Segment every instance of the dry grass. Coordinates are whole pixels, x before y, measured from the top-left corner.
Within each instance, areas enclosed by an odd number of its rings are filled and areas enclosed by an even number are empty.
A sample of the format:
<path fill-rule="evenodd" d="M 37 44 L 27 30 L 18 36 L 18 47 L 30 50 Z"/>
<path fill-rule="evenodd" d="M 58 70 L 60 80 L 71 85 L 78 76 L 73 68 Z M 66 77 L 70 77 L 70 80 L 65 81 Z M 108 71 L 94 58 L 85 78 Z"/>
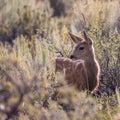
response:
<path fill-rule="evenodd" d="M 69 119 L 74 120 L 78 119 L 81 120 L 109 120 L 114 118 L 117 119 L 118 114 L 120 110 L 120 105 L 119 101 L 120 97 L 119 92 L 120 82 L 120 36 L 118 27 L 118 23 L 117 19 L 120 15 L 119 9 L 120 3 L 116 0 L 109 2 L 104 1 L 106 0 L 96 1 L 90 0 L 86 3 L 81 0 L 76 0 L 65 16 L 57 17 L 52 17 L 52 8 L 50 8 L 49 2 L 46 0 L 44 2 L 41 0 L 36 4 L 34 0 L 26 0 L 26 3 L 23 1 L 10 0 L 5 2 L 4 0 L 0 0 L 0 38 L 1 42 L 0 47 L 0 111 L 1 120 L 7 120 L 10 118 L 20 120 L 46 120 L 50 119 L 52 120 L 61 119 L 65 120 Z M 55 74 L 55 60 L 56 56 L 68 57 L 70 54 L 74 45 L 70 39 L 68 35 L 68 31 L 79 32 L 84 29 L 86 30 L 93 40 L 95 45 L 96 54 L 100 64 L 101 68 L 101 83 L 98 92 L 95 97 L 89 94 L 84 91 L 79 92 L 70 86 L 59 86 L 59 81 L 64 81 L 63 74 Z M 58 89 L 62 94 L 56 96 L 55 94 Z M 69 2 L 64 4 L 70 4 Z"/>

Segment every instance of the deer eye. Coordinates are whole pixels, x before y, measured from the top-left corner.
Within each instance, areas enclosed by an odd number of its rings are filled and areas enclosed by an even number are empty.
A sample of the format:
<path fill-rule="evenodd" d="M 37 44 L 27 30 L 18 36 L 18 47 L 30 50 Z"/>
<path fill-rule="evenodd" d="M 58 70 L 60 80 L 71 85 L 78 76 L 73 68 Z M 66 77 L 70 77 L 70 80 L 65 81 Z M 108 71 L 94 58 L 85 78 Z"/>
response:
<path fill-rule="evenodd" d="M 85 47 L 80 47 L 79 50 L 83 50 L 84 48 Z"/>

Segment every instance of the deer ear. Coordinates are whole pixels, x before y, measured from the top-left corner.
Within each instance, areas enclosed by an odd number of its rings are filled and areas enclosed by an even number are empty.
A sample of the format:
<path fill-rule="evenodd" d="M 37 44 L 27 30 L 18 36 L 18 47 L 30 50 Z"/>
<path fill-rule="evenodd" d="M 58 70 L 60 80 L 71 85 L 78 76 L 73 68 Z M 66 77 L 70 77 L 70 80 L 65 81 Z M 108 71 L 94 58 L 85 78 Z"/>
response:
<path fill-rule="evenodd" d="M 73 42 L 78 43 L 81 41 L 83 41 L 83 39 L 76 35 L 70 32 L 69 33 L 70 36 L 73 41 Z"/>
<path fill-rule="evenodd" d="M 83 37 L 88 44 L 91 45 L 93 44 L 93 42 L 87 35 L 85 31 L 83 31 Z"/>

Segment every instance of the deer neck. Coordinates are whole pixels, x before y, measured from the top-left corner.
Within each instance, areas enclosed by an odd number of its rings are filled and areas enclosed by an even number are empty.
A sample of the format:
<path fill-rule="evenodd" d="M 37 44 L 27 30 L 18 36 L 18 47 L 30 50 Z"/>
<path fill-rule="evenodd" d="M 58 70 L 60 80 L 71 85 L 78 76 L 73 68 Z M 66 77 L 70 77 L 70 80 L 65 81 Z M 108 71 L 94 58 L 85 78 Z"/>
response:
<path fill-rule="evenodd" d="M 90 53 L 85 59 L 85 63 L 86 69 L 88 76 L 89 78 L 89 76 L 92 77 L 96 77 L 98 69 L 98 64 L 95 56 L 94 49 L 92 49 Z"/>
<path fill-rule="evenodd" d="M 89 90 L 92 91 L 94 87 L 98 85 L 99 83 L 99 72 L 100 74 L 99 70 L 100 71 L 98 62 L 97 61 L 95 57 L 94 50 L 85 58 L 87 59 L 84 59 L 86 68 L 87 77 L 89 86 Z"/>

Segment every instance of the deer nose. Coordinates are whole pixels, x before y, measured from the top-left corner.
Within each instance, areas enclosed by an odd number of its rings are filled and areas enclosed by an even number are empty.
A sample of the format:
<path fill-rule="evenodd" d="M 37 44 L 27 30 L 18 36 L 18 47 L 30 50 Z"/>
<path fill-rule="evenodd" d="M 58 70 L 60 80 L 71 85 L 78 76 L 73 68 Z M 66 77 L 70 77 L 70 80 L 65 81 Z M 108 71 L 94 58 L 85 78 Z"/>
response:
<path fill-rule="evenodd" d="M 70 59 L 73 59 L 74 57 L 74 55 L 70 55 Z"/>

